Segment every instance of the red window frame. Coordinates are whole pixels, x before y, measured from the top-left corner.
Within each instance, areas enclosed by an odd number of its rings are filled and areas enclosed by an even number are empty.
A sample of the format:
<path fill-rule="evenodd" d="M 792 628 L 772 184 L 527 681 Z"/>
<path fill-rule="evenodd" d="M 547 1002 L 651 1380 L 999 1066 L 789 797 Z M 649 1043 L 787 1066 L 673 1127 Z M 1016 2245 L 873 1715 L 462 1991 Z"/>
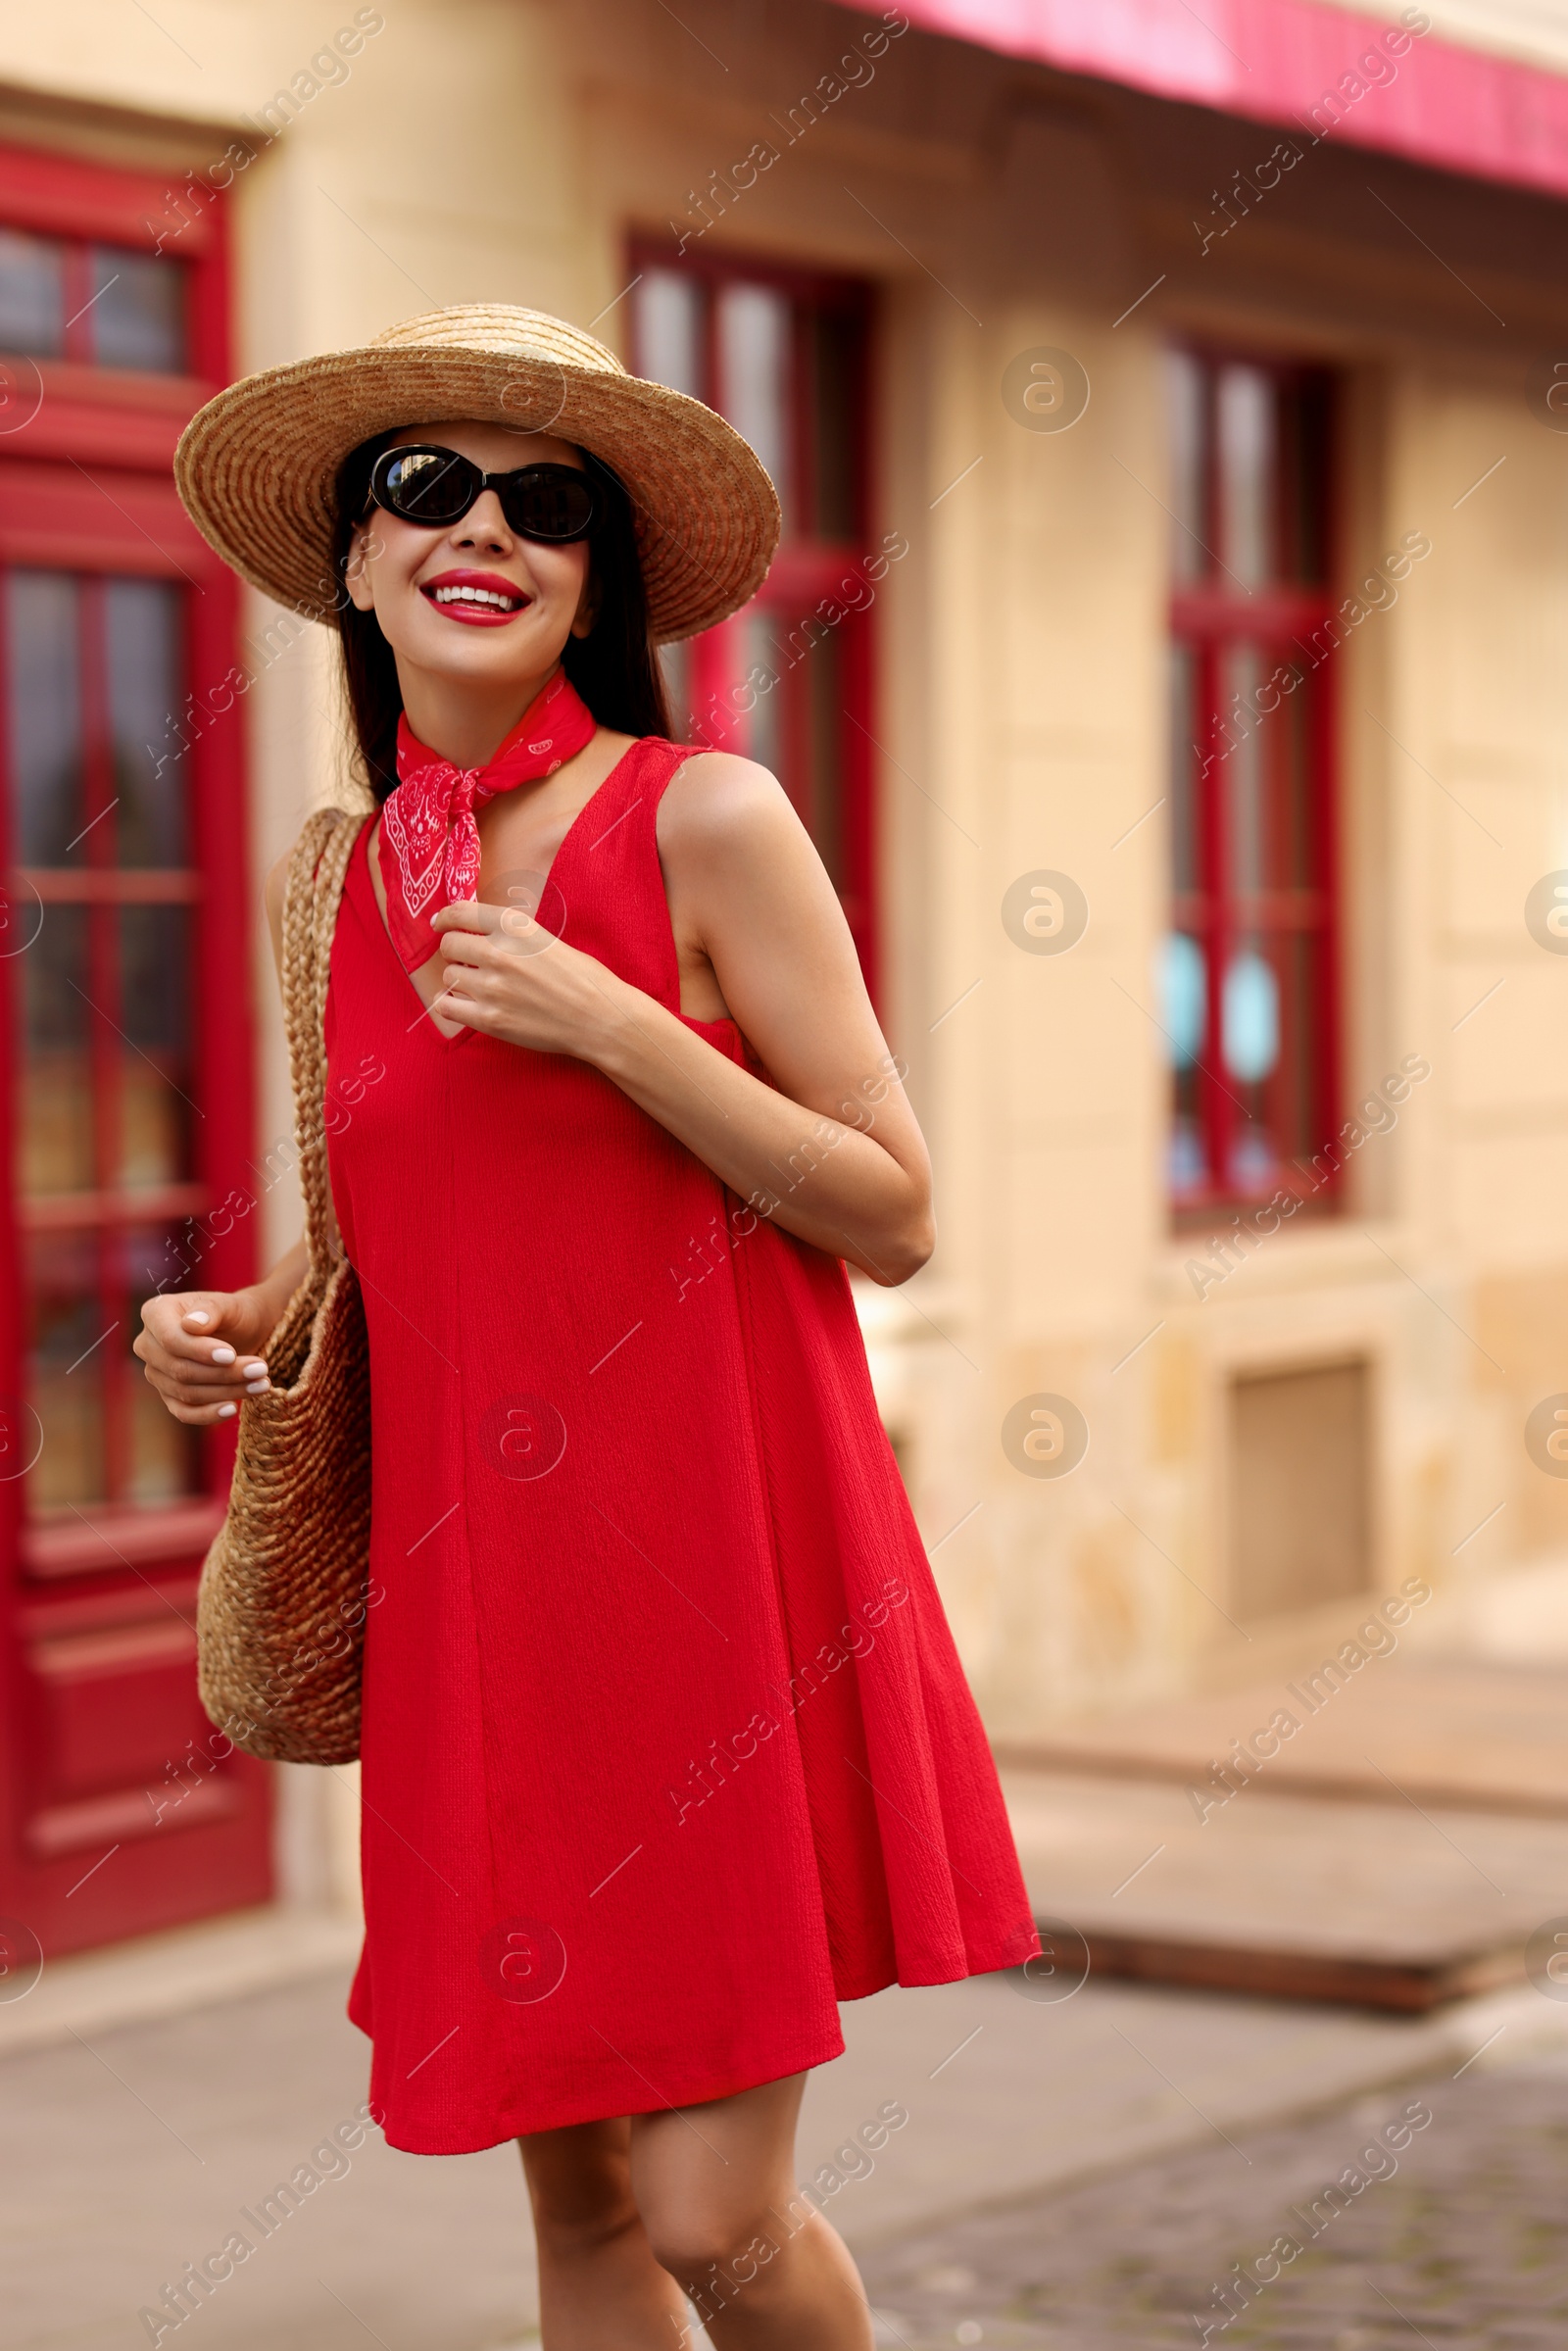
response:
<path fill-rule="evenodd" d="M 22 1920 L 48 1952 L 74 1949 L 268 1897 L 270 1891 L 270 1774 L 208 1737 L 195 1692 L 193 1608 L 200 1560 L 220 1517 L 232 1456 L 231 1431 L 202 1432 L 195 1491 L 180 1500 L 37 1512 L 16 1468 L 34 1433 L 26 1392 L 27 1250 L 33 1234 L 177 1226 L 184 1242 L 166 1286 L 234 1289 L 255 1275 L 254 1090 L 242 706 L 214 709 L 211 690 L 237 659 L 237 585 L 182 513 L 171 474 L 174 442 L 191 414 L 228 378 L 229 270 L 221 203 L 172 202 L 162 178 L 9 145 L 0 148 L 0 225 L 67 241 L 67 312 L 88 302 L 87 243 L 171 255 L 187 269 L 186 371 L 174 375 L 92 365 L 83 330 L 68 324 L 61 358 L 0 357 L 0 581 L 12 566 L 80 575 L 82 753 L 87 815 L 98 817 L 113 795 L 102 672 L 94 663 L 106 580 L 126 576 L 171 582 L 184 596 L 183 706 L 171 713 L 171 750 L 186 745 L 187 863 L 168 869 L 117 865 L 89 831 L 86 863 L 19 873 L 9 828 L 11 711 L 0 706 L 0 872 L 12 934 L 41 906 L 186 905 L 192 910 L 190 1068 L 197 1106 L 188 1182 L 121 1191 L 101 1160 L 96 1191 L 19 1197 L 20 957 L 0 956 L 0 1912 Z M 109 1098 L 115 1005 L 101 948 L 91 969 L 94 1108 Z M 115 1333 L 105 1409 L 123 1418 L 139 1370 Z"/>
<path fill-rule="evenodd" d="M 757 285 L 780 293 L 791 306 L 790 455 L 797 514 L 811 513 L 816 496 L 808 351 L 803 320 L 817 313 L 837 323 L 850 350 L 848 472 L 851 510 L 848 535 L 831 539 L 787 526 L 767 577 L 746 611 L 690 641 L 689 710 L 675 715 L 696 740 L 755 757 L 760 749 L 746 632 L 748 615 L 766 614 L 776 619 L 777 681 L 779 763 L 781 780 L 832 870 L 870 994 L 877 994 L 876 841 L 873 751 L 875 584 L 865 573 L 875 488 L 871 466 L 872 359 L 876 297 L 869 282 L 726 247 L 683 247 L 673 240 L 636 234 L 628 244 L 628 276 L 634 287 L 650 269 L 672 270 L 694 280 L 703 292 L 700 396 L 724 412 L 715 294 L 724 286 Z M 829 632 L 835 641 L 839 687 L 830 752 L 838 785 L 828 844 L 822 813 L 813 808 L 813 715 L 809 664 L 816 646 Z M 643 369 L 633 323 L 630 365 Z"/>
<path fill-rule="evenodd" d="M 1335 608 L 1337 385 L 1328 368 L 1235 348 L 1189 343 L 1178 354 L 1196 365 L 1203 390 L 1202 496 L 1196 525 L 1176 524 L 1190 549 L 1189 575 L 1173 584 L 1169 612 L 1173 679 L 1170 945 L 1196 941 L 1206 976 L 1200 1041 L 1185 1092 L 1176 1076 L 1172 1133 L 1184 1107 L 1196 1111 L 1200 1174 L 1172 1170 L 1169 1200 L 1178 1227 L 1288 1194 L 1328 1211 L 1340 1204 L 1340 1168 L 1310 1162 L 1337 1129 L 1341 1088 L 1336 678 L 1323 630 Z M 1231 367 L 1258 372 L 1314 419 L 1315 446 L 1292 482 L 1280 466 L 1270 487 L 1275 545 L 1302 577 L 1248 583 L 1228 574 L 1220 554 L 1223 528 L 1215 406 L 1220 371 Z M 1273 1069 L 1251 1093 L 1226 1064 L 1223 983 L 1239 948 L 1258 949 L 1277 976 L 1279 1048 Z M 1300 871 L 1238 888 L 1238 762 L 1255 760 L 1263 828 L 1281 839 L 1294 821 Z M 1236 1173 L 1234 1146 L 1250 1112 L 1282 1141 L 1278 1156 L 1251 1179 Z M 1260 686 L 1243 701 L 1234 692 L 1238 655 L 1248 660 Z"/>

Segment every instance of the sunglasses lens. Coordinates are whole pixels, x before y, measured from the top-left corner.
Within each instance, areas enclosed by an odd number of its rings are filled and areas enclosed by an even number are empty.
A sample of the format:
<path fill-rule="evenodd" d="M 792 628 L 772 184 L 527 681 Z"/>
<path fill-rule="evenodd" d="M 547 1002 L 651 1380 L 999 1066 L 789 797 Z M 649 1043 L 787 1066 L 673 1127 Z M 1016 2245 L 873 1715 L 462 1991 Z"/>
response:
<path fill-rule="evenodd" d="M 466 457 L 437 445 L 389 450 L 377 460 L 371 473 L 371 494 L 376 503 L 399 517 L 422 526 L 443 527 L 466 515 L 488 484 L 499 492 L 508 523 L 522 536 L 544 542 L 570 542 L 586 535 L 598 510 L 593 486 L 583 474 L 564 465 L 541 465 L 505 475 L 486 475 Z"/>
<path fill-rule="evenodd" d="M 429 447 L 389 452 L 376 465 L 375 492 L 380 502 L 401 518 L 424 524 L 446 524 L 464 515 L 477 497 L 482 482 L 476 468 L 466 459 L 453 452 Z"/>
<path fill-rule="evenodd" d="M 594 490 L 584 475 L 564 465 L 524 469 L 508 484 L 502 499 L 509 523 L 523 535 L 539 541 L 568 542 L 584 535 L 595 517 Z"/>

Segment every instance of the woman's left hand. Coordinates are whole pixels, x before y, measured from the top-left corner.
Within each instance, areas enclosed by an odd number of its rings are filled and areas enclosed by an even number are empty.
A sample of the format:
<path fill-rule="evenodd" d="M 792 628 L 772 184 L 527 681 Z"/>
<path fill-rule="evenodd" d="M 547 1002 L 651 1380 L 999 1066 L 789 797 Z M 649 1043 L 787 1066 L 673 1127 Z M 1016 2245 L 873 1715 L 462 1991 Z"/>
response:
<path fill-rule="evenodd" d="M 593 957 L 565 944 L 520 909 L 462 901 L 445 906 L 433 919 L 444 960 L 444 988 L 431 1006 L 442 1018 L 534 1051 L 568 1053 L 591 1061 L 624 1022 L 627 984 Z"/>

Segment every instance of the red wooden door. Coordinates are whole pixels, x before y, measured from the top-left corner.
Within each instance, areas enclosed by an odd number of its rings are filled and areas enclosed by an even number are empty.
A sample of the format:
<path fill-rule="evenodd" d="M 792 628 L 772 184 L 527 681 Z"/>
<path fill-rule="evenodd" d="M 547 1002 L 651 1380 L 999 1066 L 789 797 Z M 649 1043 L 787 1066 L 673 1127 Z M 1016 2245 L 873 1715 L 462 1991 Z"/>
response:
<path fill-rule="evenodd" d="M 223 266 L 217 208 L 185 207 L 171 239 L 165 191 L 136 177 L 15 149 L 0 151 L 0 1962 L 68 1951 L 268 1897 L 270 1778 L 209 1729 L 196 1697 L 192 1615 L 199 1561 L 220 1514 L 231 1445 L 179 1427 L 161 1410 L 130 1351 L 143 1297 L 158 1287 L 232 1286 L 251 1277 L 252 1220 L 212 1204 L 242 1196 L 251 1138 L 249 938 L 236 694 L 211 694 L 236 656 L 233 585 L 182 514 L 170 466 L 183 421 L 225 376 Z"/>

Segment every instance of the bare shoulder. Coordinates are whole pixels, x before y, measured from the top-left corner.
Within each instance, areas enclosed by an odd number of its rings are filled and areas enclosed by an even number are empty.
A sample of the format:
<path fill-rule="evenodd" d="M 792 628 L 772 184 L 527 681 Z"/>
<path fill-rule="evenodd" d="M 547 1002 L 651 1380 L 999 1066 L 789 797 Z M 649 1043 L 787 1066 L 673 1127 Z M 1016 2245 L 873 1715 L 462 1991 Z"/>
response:
<path fill-rule="evenodd" d="M 661 850 L 682 861 L 717 859 L 726 862 L 758 854 L 776 857 L 785 844 L 808 847 L 806 831 L 779 781 L 762 765 L 734 754 L 712 751 L 694 754 L 675 773 L 661 802 L 658 830 Z"/>
<path fill-rule="evenodd" d="M 803 956 L 843 975 L 859 971 L 842 905 L 809 834 L 781 784 L 766 767 L 731 753 L 706 752 L 692 756 L 671 780 L 660 808 L 657 840 L 676 940 L 696 943 L 711 961 L 730 1008 L 757 1044 L 774 1028 L 745 973 L 748 966 L 801 969 Z"/>

